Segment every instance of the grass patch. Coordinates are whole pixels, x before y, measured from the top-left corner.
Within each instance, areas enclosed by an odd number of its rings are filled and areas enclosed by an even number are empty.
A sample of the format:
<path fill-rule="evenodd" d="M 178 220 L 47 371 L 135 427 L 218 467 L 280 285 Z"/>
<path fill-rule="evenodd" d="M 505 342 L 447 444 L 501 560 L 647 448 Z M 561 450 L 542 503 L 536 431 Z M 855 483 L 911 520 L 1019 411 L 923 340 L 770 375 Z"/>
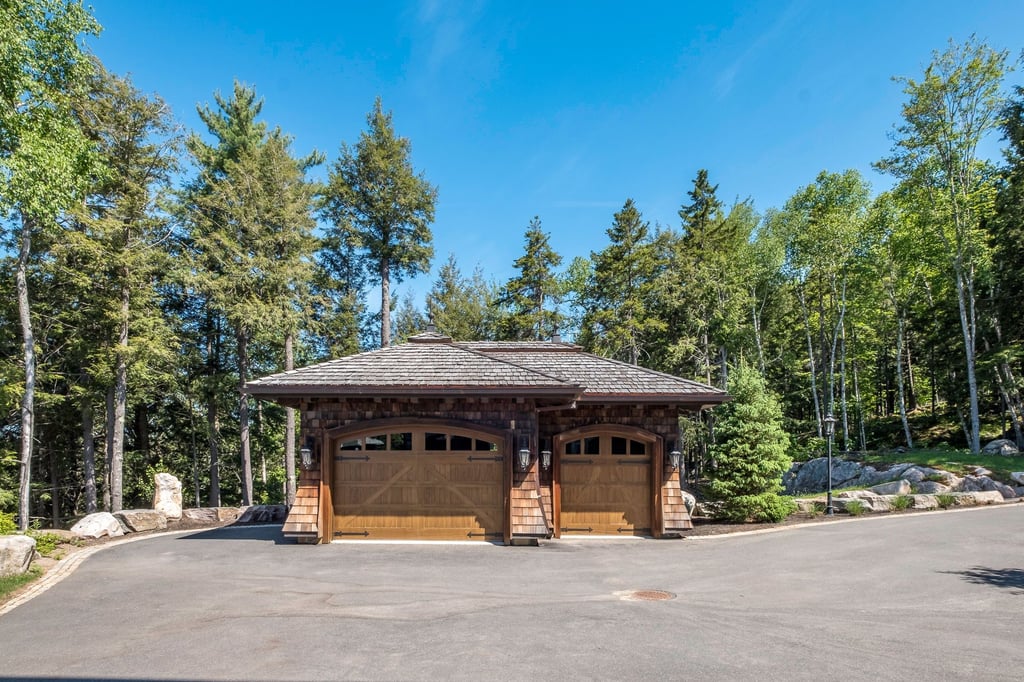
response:
<path fill-rule="evenodd" d="M 938 504 L 942 509 L 946 509 L 954 505 L 956 499 L 954 495 L 946 493 L 941 494 L 937 494 L 935 497 Z"/>
<path fill-rule="evenodd" d="M 43 572 L 41 568 L 33 566 L 26 573 L 0 577 L 0 602 L 5 601 L 7 597 L 18 589 L 32 582 L 41 576 Z"/>
<path fill-rule="evenodd" d="M 1010 456 L 989 455 L 981 453 L 976 455 L 967 450 L 961 450 L 949 448 L 930 448 L 926 449 L 916 449 L 902 453 L 876 453 L 866 454 L 862 461 L 867 464 L 894 464 L 911 462 L 916 464 L 944 470 L 962 476 L 971 473 L 966 467 L 980 466 L 992 471 L 995 479 L 1002 481 L 1010 480 L 1009 474 L 1014 471 L 1024 471 L 1024 455 Z"/>
<path fill-rule="evenodd" d="M 907 495 L 899 495 L 892 501 L 891 505 L 893 510 L 900 511 L 905 510 L 911 507 L 913 500 L 911 496 Z"/>
<path fill-rule="evenodd" d="M 846 503 L 844 510 L 852 516 L 859 516 L 866 512 L 866 506 L 859 500 L 853 499 Z"/>

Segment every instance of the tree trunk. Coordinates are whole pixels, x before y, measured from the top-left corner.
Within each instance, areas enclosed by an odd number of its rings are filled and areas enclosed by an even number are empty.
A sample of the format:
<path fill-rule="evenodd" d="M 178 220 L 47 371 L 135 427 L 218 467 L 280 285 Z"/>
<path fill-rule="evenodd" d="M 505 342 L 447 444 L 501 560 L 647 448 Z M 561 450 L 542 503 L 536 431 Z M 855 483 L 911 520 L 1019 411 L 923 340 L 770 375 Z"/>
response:
<path fill-rule="evenodd" d="M 248 340 L 247 335 L 244 331 L 239 330 L 236 335 L 237 345 L 239 380 L 238 388 L 240 397 L 239 404 L 240 449 L 242 469 L 242 506 L 251 506 L 253 497 L 253 483 L 250 444 L 250 434 L 248 397 L 244 392 L 247 375 L 247 344 Z"/>
<path fill-rule="evenodd" d="M 53 528 L 60 528 L 61 509 L 60 506 L 60 485 L 59 468 L 57 448 L 49 447 L 49 455 L 51 494 L 51 519 Z"/>
<path fill-rule="evenodd" d="M 757 352 L 760 371 L 763 377 L 765 375 L 766 369 L 761 330 L 761 323 L 756 292 L 752 291 L 752 302 L 751 306 L 753 330 L 754 330 L 756 350 Z"/>
<path fill-rule="evenodd" d="M 810 327 L 809 315 L 806 304 L 806 301 L 802 287 L 797 287 L 798 298 L 800 302 L 804 321 L 810 370 L 810 378 L 816 424 L 817 428 L 817 436 L 822 438 L 822 420 L 821 407 L 817 391 L 816 372 L 813 349 L 813 345 Z"/>
<path fill-rule="evenodd" d="M 103 507 L 105 511 L 111 512 L 110 480 L 111 460 L 113 450 L 114 418 L 114 388 L 112 385 L 107 389 L 105 404 L 105 441 L 104 466 Z"/>
<path fill-rule="evenodd" d="M 379 267 L 379 275 L 381 279 L 381 347 L 385 348 L 391 345 L 390 304 L 390 263 L 385 259 L 381 259 Z"/>
<path fill-rule="evenodd" d="M 907 401 L 909 410 L 912 411 L 916 410 L 918 405 L 916 385 L 914 377 L 910 340 L 905 336 L 904 342 L 905 348 L 907 384 L 908 392 Z"/>
<path fill-rule="evenodd" d="M 965 271 L 958 257 L 953 262 L 960 320 L 965 348 L 965 355 L 969 397 L 970 420 L 968 438 L 968 445 L 972 453 L 980 453 L 980 421 L 976 367 L 976 317 L 973 284 L 973 276 Z"/>
<path fill-rule="evenodd" d="M 125 426 L 127 395 L 127 375 L 129 296 L 127 288 L 123 287 L 121 291 L 120 322 L 118 343 L 115 361 L 114 394 L 114 413 L 111 456 L 110 457 L 110 485 L 111 511 L 120 511 L 123 507 L 123 471 Z"/>
<path fill-rule="evenodd" d="M 897 307 L 896 313 L 897 321 L 896 375 L 898 394 L 898 405 L 906 443 L 908 448 L 913 449 L 913 442 L 907 414 L 904 386 L 903 371 L 904 317 Z"/>
<path fill-rule="evenodd" d="M 85 501 L 85 510 L 87 514 L 97 512 L 97 495 L 95 469 L 95 443 L 92 402 L 89 397 L 83 400 L 81 411 L 83 446 L 83 470 Z"/>
<path fill-rule="evenodd" d="M 295 408 L 286 407 L 285 463 L 286 479 L 286 502 L 289 508 L 294 504 L 296 489 L 295 451 L 296 429 Z M 285 371 L 294 370 L 294 335 L 290 331 L 285 338 Z"/>
<path fill-rule="evenodd" d="M 1020 406 L 1013 393 L 1013 376 L 1008 363 L 1003 363 L 996 367 L 995 376 L 998 388 L 1006 405 L 1014 433 L 1015 440 L 1019 449 L 1024 441 L 1024 434 L 1022 434 L 1020 419 Z M 1008 380 L 1004 382 L 1003 373 L 1005 372 Z M 1011 388 L 1007 388 L 1008 383 Z"/>
<path fill-rule="evenodd" d="M 27 270 L 31 249 L 31 239 L 32 221 L 23 216 L 21 222 L 20 247 L 15 276 L 19 316 L 22 334 L 25 382 L 21 405 L 21 435 L 19 493 L 19 529 L 23 532 L 29 528 L 30 508 L 31 466 L 33 456 L 34 428 L 35 357 L 34 336 L 31 321 L 29 294 L 27 280 Z"/>
<path fill-rule="evenodd" d="M 845 323 L 842 327 L 840 343 L 840 397 L 843 427 L 843 438 L 844 450 L 849 451 L 851 438 L 850 433 L 847 399 L 846 333 L 845 332 Z"/>
<path fill-rule="evenodd" d="M 853 374 L 854 382 L 855 404 L 857 413 L 859 444 L 859 450 L 862 452 L 866 451 L 866 435 L 865 418 L 861 394 L 859 388 L 859 379 L 858 364 L 855 356 L 853 363 Z"/>
<path fill-rule="evenodd" d="M 207 406 L 208 440 L 210 455 L 210 485 L 209 504 L 213 507 L 219 507 L 221 503 L 219 476 L 219 416 L 216 385 L 220 364 L 220 329 L 219 320 L 211 313 L 207 314 L 207 345 L 206 349 L 207 361 Z"/>

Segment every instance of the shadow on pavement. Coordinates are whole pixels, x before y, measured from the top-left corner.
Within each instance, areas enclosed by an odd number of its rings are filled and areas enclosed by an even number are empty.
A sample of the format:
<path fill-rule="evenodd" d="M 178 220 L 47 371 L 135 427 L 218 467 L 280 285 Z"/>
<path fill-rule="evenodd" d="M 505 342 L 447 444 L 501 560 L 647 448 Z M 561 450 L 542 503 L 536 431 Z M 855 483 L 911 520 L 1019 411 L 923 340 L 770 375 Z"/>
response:
<path fill-rule="evenodd" d="M 297 544 L 295 538 L 287 538 L 282 535 L 282 525 L 262 525 L 258 526 L 240 525 L 230 525 L 201 531 L 181 536 L 178 540 L 239 540 L 269 542 L 280 545 L 289 544 Z"/>
<path fill-rule="evenodd" d="M 1015 590 L 1014 594 L 1024 594 L 1024 569 L 1011 568 L 997 569 L 978 566 L 962 571 L 945 571 L 944 573 L 961 576 L 966 581 L 975 584 Z"/>

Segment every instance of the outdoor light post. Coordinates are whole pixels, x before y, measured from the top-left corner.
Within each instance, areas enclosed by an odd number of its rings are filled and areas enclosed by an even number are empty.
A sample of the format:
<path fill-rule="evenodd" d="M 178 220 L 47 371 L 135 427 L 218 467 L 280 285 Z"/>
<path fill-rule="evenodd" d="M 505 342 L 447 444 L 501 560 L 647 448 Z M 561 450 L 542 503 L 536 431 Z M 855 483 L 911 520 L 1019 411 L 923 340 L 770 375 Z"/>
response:
<path fill-rule="evenodd" d="M 832 494 L 832 460 L 833 438 L 837 420 L 830 411 L 823 420 L 824 430 L 827 441 L 827 464 L 828 472 L 827 495 L 827 502 L 825 510 L 826 515 L 834 515 L 833 499 Z"/>

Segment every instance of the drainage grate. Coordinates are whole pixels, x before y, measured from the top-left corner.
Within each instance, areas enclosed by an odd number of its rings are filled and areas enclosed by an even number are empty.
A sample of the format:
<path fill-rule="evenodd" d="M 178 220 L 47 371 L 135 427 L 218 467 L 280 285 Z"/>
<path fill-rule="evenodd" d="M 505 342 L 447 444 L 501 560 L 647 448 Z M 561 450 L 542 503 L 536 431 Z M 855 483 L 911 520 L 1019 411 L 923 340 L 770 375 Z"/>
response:
<path fill-rule="evenodd" d="M 635 590 L 624 593 L 622 599 L 644 601 L 661 601 L 674 599 L 676 595 L 670 592 L 659 590 Z"/>

